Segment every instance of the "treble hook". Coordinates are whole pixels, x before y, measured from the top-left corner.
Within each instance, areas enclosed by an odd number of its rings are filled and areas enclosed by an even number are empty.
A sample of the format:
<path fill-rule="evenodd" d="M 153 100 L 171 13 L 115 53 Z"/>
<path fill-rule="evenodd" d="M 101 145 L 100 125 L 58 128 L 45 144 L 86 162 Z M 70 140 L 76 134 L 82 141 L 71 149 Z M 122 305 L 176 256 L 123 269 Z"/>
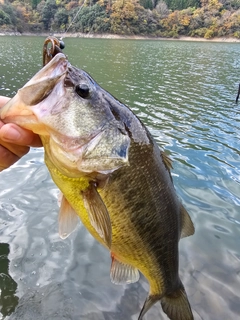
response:
<path fill-rule="evenodd" d="M 50 36 L 44 41 L 43 50 L 43 66 L 45 66 L 56 54 L 61 53 L 62 53 L 62 48 L 63 50 L 65 46 L 63 41 L 62 40 L 58 40 L 56 37 Z M 48 45 L 50 42 L 52 46 L 48 47 Z"/>

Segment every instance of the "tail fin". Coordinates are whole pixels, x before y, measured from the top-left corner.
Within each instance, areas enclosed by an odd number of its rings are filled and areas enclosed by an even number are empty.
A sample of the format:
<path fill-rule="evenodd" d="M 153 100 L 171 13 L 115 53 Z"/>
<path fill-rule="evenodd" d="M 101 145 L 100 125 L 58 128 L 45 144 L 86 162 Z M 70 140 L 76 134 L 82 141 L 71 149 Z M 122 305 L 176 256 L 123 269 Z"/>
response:
<path fill-rule="evenodd" d="M 163 311 L 164 311 L 171 320 L 194 320 L 192 312 L 191 307 L 188 300 L 187 295 L 183 286 L 181 282 L 181 285 L 179 289 L 168 295 L 166 295 L 161 299 L 161 303 Z"/>
<path fill-rule="evenodd" d="M 172 320 L 194 320 L 190 304 L 189 303 L 185 290 L 181 282 L 180 283 L 180 287 L 172 293 L 168 295 L 163 296 L 163 297 L 159 295 L 149 295 L 145 301 L 145 302 L 139 316 L 138 320 L 142 320 L 147 311 L 153 306 L 156 302 L 161 300 L 161 303 L 163 311 L 167 314 L 168 318 Z"/>

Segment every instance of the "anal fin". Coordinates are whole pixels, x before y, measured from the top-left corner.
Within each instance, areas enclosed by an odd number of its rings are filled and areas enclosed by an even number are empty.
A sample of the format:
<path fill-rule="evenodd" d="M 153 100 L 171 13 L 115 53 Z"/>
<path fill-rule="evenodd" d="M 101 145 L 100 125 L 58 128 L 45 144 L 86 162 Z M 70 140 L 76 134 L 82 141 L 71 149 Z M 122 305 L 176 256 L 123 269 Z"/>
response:
<path fill-rule="evenodd" d="M 113 256 L 112 257 L 112 262 L 111 267 L 110 276 L 112 283 L 119 285 L 126 284 L 128 284 L 136 282 L 139 280 L 139 273 L 138 269 L 128 264 L 125 264 L 119 261 Z"/>
<path fill-rule="evenodd" d="M 182 204 L 180 209 L 181 215 L 181 220 L 182 224 L 181 237 L 182 238 L 193 235 L 195 231 L 195 229 L 192 221 L 188 213 Z"/>

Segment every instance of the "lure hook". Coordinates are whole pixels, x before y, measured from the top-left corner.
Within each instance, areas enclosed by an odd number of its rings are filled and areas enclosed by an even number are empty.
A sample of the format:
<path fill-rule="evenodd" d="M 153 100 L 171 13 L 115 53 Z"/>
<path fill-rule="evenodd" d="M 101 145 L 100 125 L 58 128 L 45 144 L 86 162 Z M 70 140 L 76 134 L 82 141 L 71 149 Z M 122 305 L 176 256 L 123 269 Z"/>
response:
<path fill-rule="evenodd" d="M 62 49 L 64 49 L 65 45 L 63 41 L 62 40 L 58 40 L 56 37 L 50 36 L 49 37 L 45 39 L 43 47 L 43 66 L 45 66 L 56 54 L 61 53 L 62 53 Z M 51 44 L 49 48 L 49 43 Z"/>

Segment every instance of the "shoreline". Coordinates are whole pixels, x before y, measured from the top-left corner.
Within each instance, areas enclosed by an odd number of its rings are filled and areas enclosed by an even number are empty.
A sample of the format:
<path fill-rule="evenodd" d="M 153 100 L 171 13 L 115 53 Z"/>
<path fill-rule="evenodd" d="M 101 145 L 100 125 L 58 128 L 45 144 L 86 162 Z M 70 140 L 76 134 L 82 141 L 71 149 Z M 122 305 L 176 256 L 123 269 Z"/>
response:
<path fill-rule="evenodd" d="M 96 34 L 74 33 L 61 33 L 57 32 L 47 33 L 32 33 L 26 32 L 22 33 L 14 32 L 1 32 L 0 30 L 0 36 L 44 36 L 46 37 L 50 35 L 53 36 L 60 38 L 62 37 L 65 38 L 85 38 L 108 39 L 114 39 L 118 40 L 122 39 L 129 40 L 140 40 L 169 41 L 184 41 L 211 42 L 215 42 L 236 43 L 240 43 L 240 39 L 239 39 L 232 37 L 220 37 L 208 39 L 202 38 L 193 37 L 185 36 L 181 36 L 177 38 L 172 38 L 156 37 L 136 35 L 128 35 L 106 34 Z"/>

